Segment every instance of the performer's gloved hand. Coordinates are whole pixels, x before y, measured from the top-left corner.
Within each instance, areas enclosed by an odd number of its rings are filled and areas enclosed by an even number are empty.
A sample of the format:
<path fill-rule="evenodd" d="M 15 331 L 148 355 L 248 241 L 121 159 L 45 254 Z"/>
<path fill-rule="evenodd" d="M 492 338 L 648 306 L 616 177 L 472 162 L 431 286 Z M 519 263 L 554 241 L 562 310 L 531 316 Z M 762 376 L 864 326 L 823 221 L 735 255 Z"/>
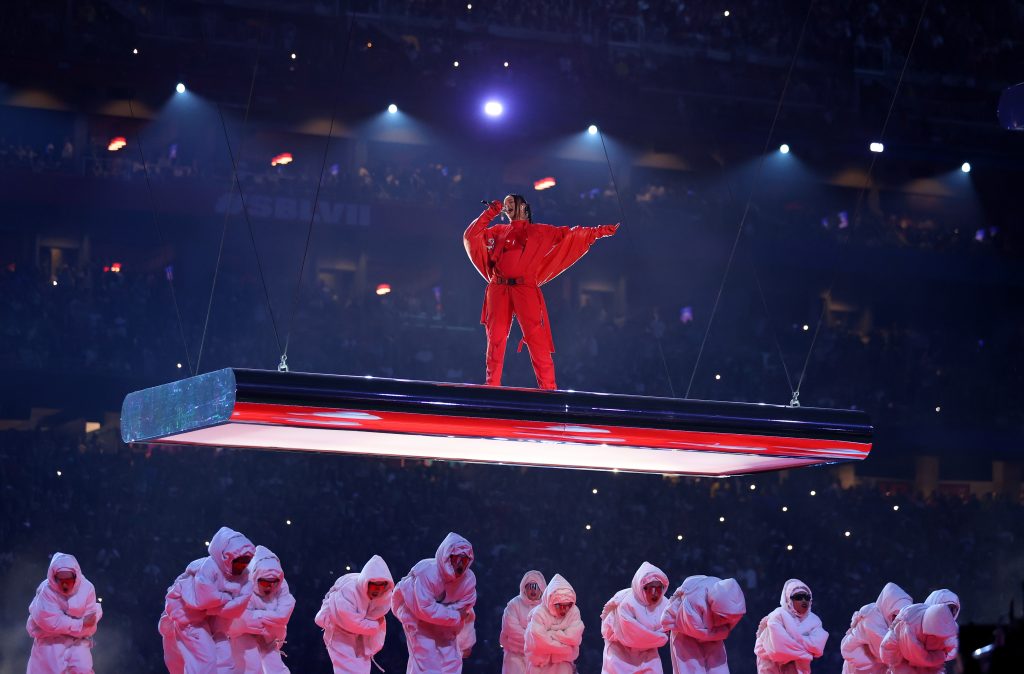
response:
<path fill-rule="evenodd" d="M 492 214 L 492 218 L 496 216 L 503 210 L 503 204 L 499 201 L 495 200 L 487 203 L 487 213 Z"/>
<path fill-rule="evenodd" d="M 598 227 L 598 238 L 602 238 L 611 236 L 615 234 L 619 228 L 620 224 L 621 223 L 617 223 L 613 225 L 602 225 Z"/>

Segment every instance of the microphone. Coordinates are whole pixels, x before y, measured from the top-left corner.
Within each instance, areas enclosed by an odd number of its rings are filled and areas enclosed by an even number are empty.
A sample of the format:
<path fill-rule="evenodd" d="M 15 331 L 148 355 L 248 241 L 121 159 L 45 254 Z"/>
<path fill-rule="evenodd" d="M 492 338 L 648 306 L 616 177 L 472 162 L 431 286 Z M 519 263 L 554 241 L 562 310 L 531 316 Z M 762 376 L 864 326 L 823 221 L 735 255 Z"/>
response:
<path fill-rule="evenodd" d="M 490 202 L 489 202 L 486 200 L 481 200 L 481 203 L 486 206 L 490 206 Z"/>

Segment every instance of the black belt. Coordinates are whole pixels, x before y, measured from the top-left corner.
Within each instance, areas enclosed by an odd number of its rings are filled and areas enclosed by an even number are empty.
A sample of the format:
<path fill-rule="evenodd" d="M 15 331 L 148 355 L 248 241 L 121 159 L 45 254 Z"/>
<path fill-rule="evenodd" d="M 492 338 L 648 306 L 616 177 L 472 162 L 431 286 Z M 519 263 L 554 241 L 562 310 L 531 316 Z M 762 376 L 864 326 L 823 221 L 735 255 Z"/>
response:
<path fill-rule="evenodd" d="M 495 276 L 491 281 L 491 283 L 502 285 L 516 286 L 517 285 L 528 285 L 525 281 L 525 277 L 505 278 Z"/>

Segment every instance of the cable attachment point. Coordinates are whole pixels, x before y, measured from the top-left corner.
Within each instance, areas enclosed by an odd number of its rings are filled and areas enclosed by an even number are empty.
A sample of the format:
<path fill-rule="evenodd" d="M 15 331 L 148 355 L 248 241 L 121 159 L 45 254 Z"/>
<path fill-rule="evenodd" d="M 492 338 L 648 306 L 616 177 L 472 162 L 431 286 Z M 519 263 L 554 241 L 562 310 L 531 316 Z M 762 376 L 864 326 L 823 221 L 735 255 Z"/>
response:
<path fill-rule="evenodd" d="M 288 372 L 289 370 L 287 363 L 287 354 L 282 354 L 280 361 L 277 368 L 278 372 Z"/>
<path fill-rule="evenodd" d="M 799 396 L 799 391 L 794 391 L 791 401 L 789 405 L 791 407 L 800 407 Z"/>

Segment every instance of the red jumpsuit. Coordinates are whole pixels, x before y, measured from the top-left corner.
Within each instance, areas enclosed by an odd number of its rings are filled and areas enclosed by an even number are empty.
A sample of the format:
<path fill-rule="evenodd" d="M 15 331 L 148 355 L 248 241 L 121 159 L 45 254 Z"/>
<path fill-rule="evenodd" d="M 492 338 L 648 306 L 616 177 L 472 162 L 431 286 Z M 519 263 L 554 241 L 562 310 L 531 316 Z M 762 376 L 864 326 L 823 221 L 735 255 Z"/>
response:
<path fill-rule="evenodd" d="M 539 389 L 556 389 L 553 359 L 554 346 L 546 307 L 540 287 L 555 278 L 585 254 L 596 239 L 614 234 L 619 225 L 604 225 L 596 227 L 558 227 L 521 220 L 488 228 L 489 223 L 501 212 L 501 203 L 493 202 L 464 232 L 464 245 L 471 261 L 488 283 L 481 318 L 487 337 L 486 368 L 486 385 L 500 386 L 505 350 L 513 316 L 518 319 L 523 335 L 519 348 L 526 342 Z"/>

